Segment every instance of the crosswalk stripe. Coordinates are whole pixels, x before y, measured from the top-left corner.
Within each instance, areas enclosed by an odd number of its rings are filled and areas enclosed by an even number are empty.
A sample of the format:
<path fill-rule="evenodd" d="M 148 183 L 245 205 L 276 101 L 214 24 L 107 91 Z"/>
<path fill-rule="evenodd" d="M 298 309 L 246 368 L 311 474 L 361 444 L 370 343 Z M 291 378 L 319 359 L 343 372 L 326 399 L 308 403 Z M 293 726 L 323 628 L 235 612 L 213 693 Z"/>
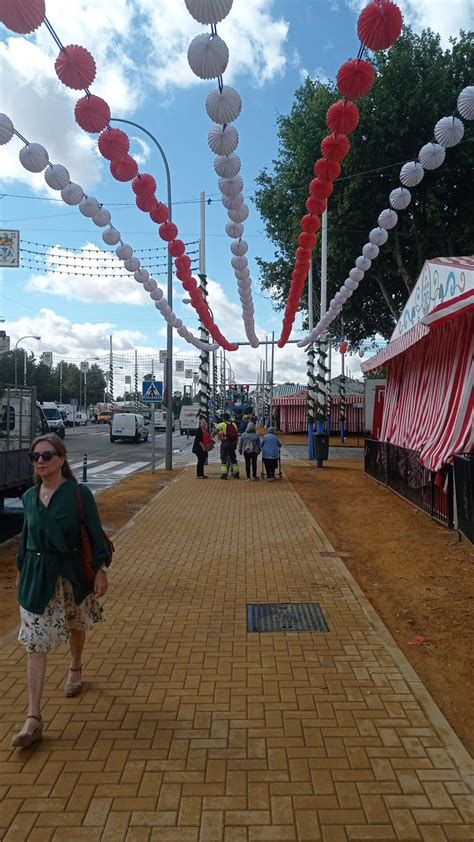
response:
<path fill-rule="evenodd" d="M 112 469 L 119 465 L 123 464 L 123 460 L 119 461 L 112 461 L 101 464 L 95 467 L 88 471 L 88 475 L 95 475 L 103 471 Z"/>
<path fill-rule="evenodd" d="M 151 462 L 146 462 L 138 461 L 140 462 L 133 463 L 123 468 L 113 471 L 114 475 L 124 476 L 139 470 L 144 467 L 149 465 Z"/>
<path fill-rule="evenodd" d="M 83 466 L 83 460 L 79 462 L 75 463 L 70 466 L 73 470 L 77 470 Z M 94 464 L 98 462 L 97 458 L 96 460 L 92 459 L 93 460 L 88 460 L 87 464 L 88 468 L 91 464 Z"/>

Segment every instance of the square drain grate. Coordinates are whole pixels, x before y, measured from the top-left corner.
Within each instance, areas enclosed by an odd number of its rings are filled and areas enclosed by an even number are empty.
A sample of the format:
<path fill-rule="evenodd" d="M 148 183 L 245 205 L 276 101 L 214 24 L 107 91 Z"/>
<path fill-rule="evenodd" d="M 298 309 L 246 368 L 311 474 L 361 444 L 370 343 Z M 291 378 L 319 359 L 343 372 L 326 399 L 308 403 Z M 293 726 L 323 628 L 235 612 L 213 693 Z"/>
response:
<path fill-rule="evenodd" d="M 247 604 L 247 632 L 328 632 L 329 628 L 319 604 L 315 603 L 284 603 L 280 604 Z"/>

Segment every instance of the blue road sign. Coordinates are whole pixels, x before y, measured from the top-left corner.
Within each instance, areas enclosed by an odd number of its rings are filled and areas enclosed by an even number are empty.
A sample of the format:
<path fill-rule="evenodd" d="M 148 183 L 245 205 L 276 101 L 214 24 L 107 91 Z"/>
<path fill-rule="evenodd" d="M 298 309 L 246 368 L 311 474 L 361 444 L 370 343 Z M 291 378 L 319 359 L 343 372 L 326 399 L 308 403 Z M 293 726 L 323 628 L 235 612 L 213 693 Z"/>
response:
<path fill-rule="evenodd" d="M 149 403 L 160 403 L 163 399 L 163 382 L 152 380 L 145 380 L 142 384 L 142 397 L 144 402 Z"/>

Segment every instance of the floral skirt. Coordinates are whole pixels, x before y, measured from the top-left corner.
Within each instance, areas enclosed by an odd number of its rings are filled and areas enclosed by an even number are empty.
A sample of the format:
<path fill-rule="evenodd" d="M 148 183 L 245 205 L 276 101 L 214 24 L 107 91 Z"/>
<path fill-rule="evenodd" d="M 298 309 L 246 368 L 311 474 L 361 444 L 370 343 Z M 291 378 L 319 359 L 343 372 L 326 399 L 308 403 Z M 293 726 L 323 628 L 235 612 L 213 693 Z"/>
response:
<path fill-rule="evenodd" d="M 75 604 L 73 591 L 71 583 L 60 576 L 57 581 L 55 591 L 42 614 L 36 614 L 28 611 L 20 606 L 20 629 L 18 640 L 25 645 L 26 650 L 32 653 L 36 652 L 49 653 L 53 652 L 62 644 L 68 641 L 71 629 L 88 630 L 105 618 L 104 610 L 97 597 L 92 593 L 87 596 L 79 606 Z"/>

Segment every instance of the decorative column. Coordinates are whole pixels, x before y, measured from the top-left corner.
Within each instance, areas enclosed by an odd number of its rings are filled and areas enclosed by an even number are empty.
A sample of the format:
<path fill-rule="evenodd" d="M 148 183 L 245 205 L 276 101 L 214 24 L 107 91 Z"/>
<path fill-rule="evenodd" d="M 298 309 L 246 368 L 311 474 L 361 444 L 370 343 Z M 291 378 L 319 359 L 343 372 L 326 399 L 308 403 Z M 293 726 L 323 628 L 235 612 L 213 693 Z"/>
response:
<path fill-rule="evenodd" d="M 138 413 L 140 406 L 140 396 L 138 390 L 138 356 L 136 348 L 134 356 L 135 360 L 134 377 L 135 394 L 134 397 L 135 409 Z"/>
<path fill-rule="evenodd" d="M 314 369 L 315 367 L 315 349 L 313 343 L 308 350 L 307 355 L 308 394 L 307 399 L 307 406 L 308 424 L 309 430 L 314 429 L 315 413 L 315 399 L 316 381 Z M 309 458 L 314 458 L 314 455 Z"/>
<path fill-rule="evenodd" d="M 112 335 L 110 335 L 110 348 L 109 371 L 109 393 L 110 401 L 114 403 L 114 396 L 113 373 L 113 358 L 112 339 Z"/>
<path fill-rule="evenodd" d="M 327 354 L 327 343 L 325 338 L 321 338 L 318 343 L 318 356 L 316 380 L 316 392 L 315 415 L 319 428 L 319 423 L 324 424 L 326 413 L 326 376 L 329 370 L 326 364 Z"/>
<path fill-rule="evenodd" d="M 210 394 L 209 377 L 209 352 L 203 350 L 200 352 L 199 375 L 199 419 L 208 419 L 209 413 L 209 398 Z M 200 289 L 204 300 L 206 300 L 207 294 L 207 280 L 205 274 L 199 274 L 200 282 Z M 209 343 L 209 333 L 201 321 L 200 323 L 200 339 L 204 342 Z"/>

